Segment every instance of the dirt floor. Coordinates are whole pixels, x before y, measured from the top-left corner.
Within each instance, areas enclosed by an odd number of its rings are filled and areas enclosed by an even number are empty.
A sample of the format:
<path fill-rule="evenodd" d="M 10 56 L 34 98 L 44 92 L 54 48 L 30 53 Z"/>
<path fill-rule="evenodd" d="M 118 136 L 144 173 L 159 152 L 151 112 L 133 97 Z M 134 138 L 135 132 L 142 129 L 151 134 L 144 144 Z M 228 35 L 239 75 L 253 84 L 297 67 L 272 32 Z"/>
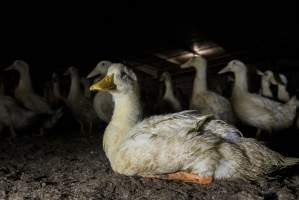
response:
<path fill-rule="evenodd" d="M 56 132 L 43 137 L 21 136 L 11 143 L 6 139 L 1 140 L 0 145 L 0 199 L 9 199 L 13 200 L 24 199 L 78 199 L 82 200 L 87 199 L 134 199 L 138 200 L 153 199 L 161 200 L 186 199 L 247 199 L 251 200 L 268 199 L 299 199 L 299 168 L 286 169 L 273 175 L 273 180 L 254 183 L 249 183 L 241 181 L 216 181 L 210 185 L 206 186 L 161 180 L 149 179 L 137 177 L 128 177 L 116 174 L 111 169 L 107 159 L 104 154 L 101 143 L 101 132 L 89 138 L 80 136 L 75 129 L 67 134 Z M 287 152 L 294 156 L 296 152 Z M 279 145 L 273 148 L 280 149 Z"/>

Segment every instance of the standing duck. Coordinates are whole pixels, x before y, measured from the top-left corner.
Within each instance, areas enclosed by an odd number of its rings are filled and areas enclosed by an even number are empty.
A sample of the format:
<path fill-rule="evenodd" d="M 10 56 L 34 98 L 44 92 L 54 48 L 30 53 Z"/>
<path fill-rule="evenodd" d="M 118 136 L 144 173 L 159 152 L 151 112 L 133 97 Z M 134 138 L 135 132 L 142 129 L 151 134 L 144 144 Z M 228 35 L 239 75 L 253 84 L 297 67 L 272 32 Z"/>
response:
<path fill-rule="evenodd" d="M 99 91 L 95 96 L 93 100 L 93 106 L 96 112 L 98 117 L 103 121 L 107 123 L 111 120 L 113 110 L 114 106 L 114 101 L 113 103 L 112 97 L 110 93 L 103 91 Z M 102 76 L 106 75 L 107 72 L 109 67 L 112 63 L 110 61 L 102 60 L 104 61 L 100 61 L 93 70 L 89 73 L 87 77 L 88 79 L 93 78 L 94 78 L 101 75 Z"/>
<path fill-rule="evenodd" d="M 233 89 L 232 100 L 232 104 L 235 112 L 237 116 L 242 122 L 246 124 L 257 128 L 260 130 L 264 130 L 270 133 L 275 130 L 279 130 L 287 128 L 291 126 L 295 117 L 296 113 L 296 109 L 298 105 L 298 102 L 295 96 L 289 100 L 286 104 L 282 104 L 278 102 L 269 99 L 253 93 L 249 93 L 248 89 L 247 76 L 247 68 L 245 64 L 238 60 L 231 60 L 226 67 L 222 69 L 219 73 L 220 74 L 228 72 L 233 72 L 235 76 L 235 81 Z M 257 136 L 259 135 L 260 131 L 258 131 Z"/>
<path fill-rule="evenodd" d="M 261 80 L 261 88 L 259 93 L 263 96 L 271 98 L 273 98 L 273 94 L 270 87 L 272 85 L 270 84 L 277 85 L 278 85 L 277 81 L 275 79 L 272 71 L 268 70 L 264 72 L 262 72 L 258 70 L 257 73 L 259 75 L 262 77 Z"/>
<path fill-rule="evenodd" d="M 232 124 L 235 124 L 235 119 L 230 102 L 224 97 L 216 93 L 209 90 L 207 84 L 207 61 L 201 56 L 195 56 L 181 66 L 183 68 L 194 67 L 196 71 L 195 79 L 194 79 L 192 95 L 190 104 L 189 108 L 198 110 L 204 114 L 213 114 L 218 119 L 220 119 Z"/>
<path fill-rule="evenodd" d="M 89 89 L 90 85 L 90 83 L 88 79 L 84 77 L 81 77 L 80 81 L 83 88 L 84 94 L 85 97 L 90 98 L 91 98 L 91 93 Z"/>
<path fill-rule="evenodd" d="M 89 134 L 91 134 L 93 125 L 97 120 L 97 116 L 95 111 L 93 108 L 91 101 L 85 96 L 80 84 L 80 79 L 78 71 L 78 69 L 74 67 L 69 67 L 65 74 L 66 75 L 70 75 L 71 79 L 71 84 L 66 103 L 68 107 L 71 111 L 75 119 L 76 120 L 77 120 L 80 125 L 81 129 L 81 133 L 86 133 L 86 132 L 85 128 L 89 128 L 88 129 Z"/>
<path fill-rule="evenodd" d="M 157 114 L 167 113 L 171 113 L 175 112 L 182 111 L 182 106 L 180 102 L 174 93 L 173 88 L 171 76 L 168 72 L 163 72 L 160 78 L 160 81 L 163 81 L 165 85 L 165 91 L 162 98 L 157 105 L 157 106 L 155 109 Z"/>
<path fill-rule="evenodd" d="M 37 114 L 45 114 L 49 115 L 49 119 L 44 125 L 43 123 L 43 128 L 52 128 L 62 116 L 62 110 L 60 109 L 53 111 L 50 106 L 43 97 L 40 96 L 34 92 L 31 80 L 31 78 L 29 70 L 29 65 L 25 62 L 21 60 L 16 60 L 12 65 L 5 69 L 6 70 L 15 70 L 19 72 L 20 76 L 20 78 L 17 87 L 14 92 L 14 95 L 17 100 L 21 102 L 24 107 L 36 113 Z"/>
<path fill-rule="evenodd" d="M 100 81 L 92 85 L 90 89 L 93 91 L 106 91 L 112 94 L 115 104 L 113 115 L 111 120 L 104 133 L 103 144 L 104 150 L 113 170 L 118 173 L 129 176 L 137 175 L 144 177 L 165 179 L 172 180 L 178 180 L 200 184 L 209 184 L 215 179 L 233 179 L 256 180 L 264 178 L 267 174 L 275 170 L 291 165 L 296 164 L 299 160 L 296 158 L 287 158 L 267 148 L 254 139 L 237 136 L 240 131 L 223 121 L 214 119 L 209 115 L 200 115 L 195 111 L 186 111 L 170 114 L 153 116 L 149 118 L 143 119 L 139 94 L 140 94 L 138 81 L 135 73 L 130 69 L 122 64 L 115 63 L 109 67 L 107 75 Z M 228 135 L 235 136 L 233 140 L 229 139 Z"/>
<path fill-rule="evenodd" d="M 278 99 L 281 101 L 285 102 L 289 101 L 290 97 L 289 92 L 288 94 L 287 87 L 288 81 L 285 75 L 281 74 L 279 74 L 279 79 L 280 77 L 281 82 L 278 83 Z"/>

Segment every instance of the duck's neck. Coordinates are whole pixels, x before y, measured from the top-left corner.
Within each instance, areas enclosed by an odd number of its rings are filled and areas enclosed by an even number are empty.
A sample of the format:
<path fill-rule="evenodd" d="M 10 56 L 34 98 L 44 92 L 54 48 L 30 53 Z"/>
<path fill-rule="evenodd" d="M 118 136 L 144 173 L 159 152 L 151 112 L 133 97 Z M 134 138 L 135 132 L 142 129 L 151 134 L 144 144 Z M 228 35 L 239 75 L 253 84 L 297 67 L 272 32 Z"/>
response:
<path fill-rule="evenodd" d="M 80 79 L 78 74 L 72 74 L 71 77 L 71 83 L 70 90 L 68 96 L 68 100 L 70 100 L 76 98 L 77 98 L 77 97 L 80 93 Z"/>
<path fill-rule="evenodd" d="M 278 84 L 278 92 L 286 92 L 287 90 L 286 91 L 286 86 L 281 84 Z"/>
<path fill-rule="evenodd" d="M 193 91 L 192 93 L 194 98 L 197 94 L 199 94 L 203 92 L 207 91 L 207 79 L 206 70 L 206 66 L 197 66 L 195 67 L 196 73 L 193 84 Z"/>
<path fill-rule="evenodd" d="M 138 123 L 142 118 L 142 109 L 139 98 L 139 94 L 138 90 L 134 91 L 131 91 L 125 94 L 113 94 L 114 103 L 115 103 L 113 115 L 111 120 L 105 131 L 103 143 L 105 152 L 106 152 L 107 156 L 110 160 L 113 159 L 113 155 L 116 153 L 119 146 L 123 141 L 126 137 L 130 129 Z"/>
<path fill-rule="evenodd" d="M 237 94 L 245 92 L 248 92 L 247 74 L 247 71 L 245 70 L 243 71 L 241 71 L 237 73 L 235 73 L 235 81 L 233 90 L 233 94 Z"/>
<path fill-rule="evenodd" d="M 270 90 L 270 85 L 269 81 L 268 81 L 263 78 L 262 79 L 261 83 L 262 87 L 262 95 L 270 97 L 274 96 L 273 95 L 271 89 Z"/>
<path fill-rule="evenodd" d="M 171 80 L 166 79 L 164 82 L 165 84 L 165 92 L 163 98 L 166 99 L 170 99 L 174 97 L 173 88 Z"/>
<path fill-rule="evenodd" d="M 16 88 L 17 93 L 21 92 L 32 93 L 33 91 L 32 83 L 31 78 L 29 71 L 19 71 L 20 75 L 19 84 L 18 82 L 17 90 Z"/>
<path fill-rule="evenodd" d="M 59 83 L 56 81 L 53 83 L 53 93 L 56 98 L 60 98 L 63 96 L 61 96 Z"/>

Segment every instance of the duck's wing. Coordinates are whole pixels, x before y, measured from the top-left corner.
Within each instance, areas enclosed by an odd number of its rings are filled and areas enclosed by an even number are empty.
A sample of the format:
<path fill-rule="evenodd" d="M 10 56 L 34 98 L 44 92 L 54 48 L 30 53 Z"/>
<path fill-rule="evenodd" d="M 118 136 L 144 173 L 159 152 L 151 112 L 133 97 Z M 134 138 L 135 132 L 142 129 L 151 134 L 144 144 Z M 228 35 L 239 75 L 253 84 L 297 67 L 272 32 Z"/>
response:
<path fill-rule="evenodd" d="M 135 137 L 140 134 L 144 134 L 151 135 L 152 138 L 157 136 L 162 137 L 171 137 L 174 135 L 178 137 L 185 137 L 189 135 L 189 133 L 196 133 L 197 135 L 204 134 L 214 134 L 224 139 L 229 141 L 233 141 L 243 135 L 237 129 L 221 120 L 214 120 L 214 115 L 201 115 L 198 111 L 192 110 L 189 110 L 176 113 L 163 115 L 153 116 L 144 120 L 140 123 L 135 126 L 130 132 L 130 137 Z"/>
<path fill-rule="evenodd" d="M 43 98 L 35 94 L 29 94 L 27 95 L 23 95 L 21 98 L 22 104 L 23 102 L 24 107 L 37 113 L 46 114 L 53 114 L 53 111 L 47 103 Z"/>
<path fill-rule="evenodd" d="M 251 93 L 250 98 L 251 100 L 256 107 L 260 107 L 269 110 L 267 111 L 272 111 L 277 109 L 277 108 L 282 106 L 282 104 L 278 102 L 272 100 L 261 96 L 260 95 L 252 94 Z"/>

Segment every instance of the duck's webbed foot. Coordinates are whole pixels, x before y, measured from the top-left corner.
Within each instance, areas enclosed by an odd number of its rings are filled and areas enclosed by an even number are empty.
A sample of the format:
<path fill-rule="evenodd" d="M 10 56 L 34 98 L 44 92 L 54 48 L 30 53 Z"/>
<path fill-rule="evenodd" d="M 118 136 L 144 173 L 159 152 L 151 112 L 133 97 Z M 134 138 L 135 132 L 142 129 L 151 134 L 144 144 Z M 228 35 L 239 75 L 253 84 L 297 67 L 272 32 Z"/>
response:
<path fill-rule="evenodd" d="M 148 178 L 153 178 L 170 180 L 187 182 L 191 183 L 202 184 L 209 184 L 213 181 L 213 177 L 211 176 L 201 176 L 187 172 L 180 171 L 175 173 L 160 175 L 156 175 L 144 176 Z"/>

